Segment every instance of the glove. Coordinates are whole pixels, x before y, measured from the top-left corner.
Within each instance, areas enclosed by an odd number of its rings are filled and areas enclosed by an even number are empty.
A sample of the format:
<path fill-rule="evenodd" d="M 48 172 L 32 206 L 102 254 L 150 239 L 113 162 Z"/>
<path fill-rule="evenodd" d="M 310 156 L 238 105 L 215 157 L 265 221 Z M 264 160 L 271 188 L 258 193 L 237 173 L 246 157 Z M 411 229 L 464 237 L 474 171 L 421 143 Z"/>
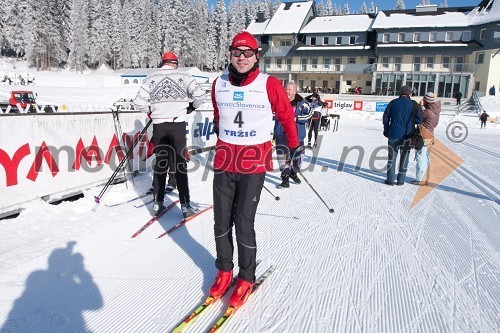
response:
<path fill-rule="evenodd" d="M 193 105 L 193 102 L 190 102 L 188 107 L 187 108 L 187 114 L 189 114 L 195 110 L 196 109 Z"/>
<path fill-rule="evenodd" d="M 147 115 L 148 118 L 151 119 L 151 112 L 148 112 Z"/>
<path fill-rule="evenodd" d="M 219 136 L 219 127 L 218 122 L 215 121 L 215 118 L 213 122 L 214 130 L 215 135 L 216 133 L 217 139 Z"/>
<path fill-rule="evenodd" d="M 383 132 L 384 137 L 388 138 L 388 132 L 386 131 Z"/>

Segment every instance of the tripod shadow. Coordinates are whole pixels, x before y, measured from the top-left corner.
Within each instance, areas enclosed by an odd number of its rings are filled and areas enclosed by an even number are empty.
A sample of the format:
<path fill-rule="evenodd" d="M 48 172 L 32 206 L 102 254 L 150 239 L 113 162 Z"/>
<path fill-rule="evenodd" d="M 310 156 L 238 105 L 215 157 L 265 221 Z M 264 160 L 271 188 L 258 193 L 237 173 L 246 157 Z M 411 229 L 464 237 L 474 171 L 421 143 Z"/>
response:
<path fill-rule="evenodd" d="M 68 242 L 65 248 L 55 249 L 49 256 L 47 269 L 34 271 L 27 278 L 23 294 L 15 301 L 7 319 L 0 328 L 0 332 L 88 332 L 83 316 L 83 311 L 96 310 L 103 306 L 103 300 L 98 287 L 94 282 L 90 273 L 85 270 L 83 262 L 83 256 L 79 253 L 73 253 L 73 249 L 76 242 Z"/>

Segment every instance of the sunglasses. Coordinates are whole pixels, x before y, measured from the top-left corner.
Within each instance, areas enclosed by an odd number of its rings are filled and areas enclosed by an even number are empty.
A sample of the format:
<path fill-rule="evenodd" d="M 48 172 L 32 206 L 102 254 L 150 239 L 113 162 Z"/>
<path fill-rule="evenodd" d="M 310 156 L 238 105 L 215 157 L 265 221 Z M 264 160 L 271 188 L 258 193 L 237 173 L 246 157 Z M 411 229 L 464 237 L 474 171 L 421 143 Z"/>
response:
<path fill-rule="evenodd" d="M 241 49 L 233 48 L 235 49 L 230 49 L 230 51 L 231 55 L 237 58 L 238 58 L 243 54 L 245 58 L 249 58 L 253 56 L 257 53 L 257 51 L 253 49 L 239 50 Z"/>

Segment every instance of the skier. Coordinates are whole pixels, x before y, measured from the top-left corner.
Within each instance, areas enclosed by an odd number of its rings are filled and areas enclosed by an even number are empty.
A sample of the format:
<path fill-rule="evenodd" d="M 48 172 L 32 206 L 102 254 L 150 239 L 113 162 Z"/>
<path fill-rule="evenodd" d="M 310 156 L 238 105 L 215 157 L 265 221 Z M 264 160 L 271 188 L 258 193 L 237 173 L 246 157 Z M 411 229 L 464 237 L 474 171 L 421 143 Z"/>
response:
<path fill-rule="evenodd" d="M 237 283 L 230 300 L 230 306 L 238 308 L 243 304 L 251 293 L 255 277 L 257 251 L 254 226 L 255 216 L 266 172 L 272 170 L 272 148 L 270 137 L 273 124 L 272 120 L 273 114 L 284 128 L 292 158 L 303 151 L 303 146 L 299 145 L 293 111 L 284 89 L 279 80 L 266 74 L 260 73 L 259 66 L 258 42 L 249 32 L 243 31 L 235 34 L 230 47 L 230 63 L 227 71 L 214 81 L 211 97 L 214 108 L 214 123 L 218 136 L 214 161 L 215 172 L 213 186 L 215 228 L 214 229 L 217 255 L 215 264 L 219 271 L 209 294 L 218 298 L 227 291 L 233 279 L 233 255 L 232 226 L 235 226 L 238 254 L 239 273 Z"/>
<path fill-rule="evenodd" d="M 168 166 L 168 155 L 172 154 L 174 160 L 176 184 L 178 188 L 182 212 L 185 218 L 195 214 L 196 210 L 191 207 L 188 183 L 187 164 L 185 156 L 186 140 L 185 135 L 186 121 L 189 114 L 203 103 L 206 93 L 190 74 L 177 70 L 178 64 L 178 57 L 172 52 L 166 52 L 162 58 L 162 67 L 156 71 L 148 75 L 141 87 L 134 101 L 136 109 L 148 113 L 153 121 L 153 140 L 155 145 L 154 152 L 156 156 L 156 162 L 154 168 L 154 198 L 153 213 L 156 217 L 166 208 L 163 204 L 165 193 L 165 188 Z"/>

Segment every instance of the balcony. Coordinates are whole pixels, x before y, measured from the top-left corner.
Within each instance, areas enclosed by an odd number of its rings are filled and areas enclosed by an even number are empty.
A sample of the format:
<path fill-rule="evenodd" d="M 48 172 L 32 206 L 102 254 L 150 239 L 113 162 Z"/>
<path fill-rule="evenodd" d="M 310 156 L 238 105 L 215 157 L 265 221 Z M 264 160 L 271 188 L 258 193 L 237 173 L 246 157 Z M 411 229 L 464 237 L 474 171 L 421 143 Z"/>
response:
<path fill-rule="evenodd" d="M 272 64 L 261 64 L 261 68 L 264 72 L 269 73 L 318 73 L 341 74 L 372 74 L 374 69 L 374 64 L 319 64 L 315 65 L 307 64 L 298 64 L 288 65 L 284 64 L 280 65 Z"/>
<path fill-rule="evenodd" d="M 285 57 L 289 52 L 292 48 L 294 46 L 270 46 L 265 55 L 267 57 Z"/>
<path fill-rule="evenodd" d="M 387 63 L 383 64 L 379 63 L 380 64 L 376 64 L 376 72 L 385 72 L 389 73 L 396 72 L 410 72 L 433 73 L 455 74 L 468 73 L 474 73 L 476 64 L 472 63 L 446 63 L 448 64 L 437 63 L 433 64 L 431 68 L 426 64 L 411 64 L 391 63 Z"/>

